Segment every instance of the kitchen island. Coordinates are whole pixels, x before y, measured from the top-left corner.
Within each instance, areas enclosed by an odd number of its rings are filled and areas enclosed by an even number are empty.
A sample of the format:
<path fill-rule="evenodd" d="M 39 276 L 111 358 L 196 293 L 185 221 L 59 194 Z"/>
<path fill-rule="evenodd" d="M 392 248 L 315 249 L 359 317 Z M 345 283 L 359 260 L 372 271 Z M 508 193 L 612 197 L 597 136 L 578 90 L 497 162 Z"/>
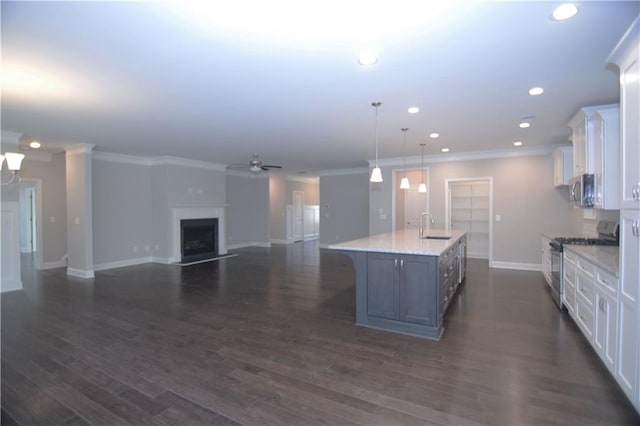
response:
<path fill-rule="evenodd" d="M 419 239 L 417 229 L 410 229 L 372 236 L 328 246 L 330 249 L 343 251 L 351 257 L 356 274 L 356 325 L 374 328 L 436 340 L 442 336 L 444 315 L 459 285 L 464 279 L 466 259 L 466 233 L 462 231 L 429 230 L 425 235 L 432 238 Z"/>

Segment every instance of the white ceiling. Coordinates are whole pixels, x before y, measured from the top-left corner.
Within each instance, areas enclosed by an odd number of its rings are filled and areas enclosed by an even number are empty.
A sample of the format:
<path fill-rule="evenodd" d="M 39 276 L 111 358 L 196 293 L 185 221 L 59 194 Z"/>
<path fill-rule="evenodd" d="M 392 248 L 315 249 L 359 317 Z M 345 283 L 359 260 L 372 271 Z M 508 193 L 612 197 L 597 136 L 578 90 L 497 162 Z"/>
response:
<path fill-rule="evenodd" d="M 373 156 L 374 100 L 383 102 L 379 110 L 380 158 L 402 157 L 401 127 L 409 127 L 407 155 L 419 155 L 419 143 L 427 142 L 426 153 L 441 155 L 440 148 L 449 146 L 451 153 L 511 149 L 513 141 L 522 140 L 526 148 L 569 143 L 567 121 L 580 106 L 614 103 L 618 100 L 617 72 L 605 64 L 606 57 L 640 11 L 640 1 L 580 2 L 577 17 L 561 22 L 548 19 L 557 2 L 439 2 L 460 7 L 436 18 L 412 8 L 434 1 L 355 2 L 358 20 L 345 11 L 321 13 L 332 1 L 319 2 L 321 9 L 280 6 L 281 2 L 268 2 L 259 10 L 240 0 L 242 19 L 234 22 L 231 11 L 214 10 L 215 22 L 204 22 L 204 11 L 192 22 L 167 3 L 91 2 L 2 2 L 2 129 L 22 133 L 41 141 L 46 148 L 72 143 L 96 144 L 95 150 L 143 156 L 174 156 L 225 164 L 247 162 L 258 152 L 266 164 L 279 164 L 289 173 L 363 167 Z M 226 26 L 245 23 L 272 23 L 271 11 L 285 21 L 274 25 L 282 30 L 287 22 L 297 24 L 297 40 L 227 31 Z M 406 32 L 399 32 L 389 23 L 368 15 L 383 3 L 393 4 L 394 11 L 383 11 L 387 19 L 399 18 Z M 379 63 L 365 68 L 356 62 L 356 52 L 364 46 L 378 50 Z M 335 29 L 332 40 L 301 40 L 310 27 Z M 522 116 L 536 116 L 529 130 L 517 127 Z M 527 93 L 532 86 L 543 86 L 546 93 L 534 98 Z M 345 34 L 336 17 L 356 34 Z M 420 106 L 419 114 L 407 114 L 409 106 Z M 427 138 L 430 132 L 440 132 L 440 139 Z M 366 26 L 371 24 L 377 37 L 369 35 Z M 220 7 L 229 1 L 207 2 Z"/>

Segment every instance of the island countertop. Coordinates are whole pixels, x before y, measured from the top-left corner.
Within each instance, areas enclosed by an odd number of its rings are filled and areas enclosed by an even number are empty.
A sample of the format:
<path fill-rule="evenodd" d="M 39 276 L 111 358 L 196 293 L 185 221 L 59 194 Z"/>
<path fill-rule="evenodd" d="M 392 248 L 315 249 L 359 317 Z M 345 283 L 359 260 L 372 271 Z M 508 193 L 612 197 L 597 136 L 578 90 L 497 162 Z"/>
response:
<path fill-rule="evenodd" d="M 357 251 L 389 253 L 434 256 L 439 256 L 466 234 L 466 231 L 455 230 L 433 229 L 425 230 L 425 235 L 438 236 L 452 236 L 448 239 L 420 239 L 418 233 L 418 229 L 406 229 L 387 233 L 375 235 L 364 238 L 331 245 L 327 248 L 335 250 Z"/>

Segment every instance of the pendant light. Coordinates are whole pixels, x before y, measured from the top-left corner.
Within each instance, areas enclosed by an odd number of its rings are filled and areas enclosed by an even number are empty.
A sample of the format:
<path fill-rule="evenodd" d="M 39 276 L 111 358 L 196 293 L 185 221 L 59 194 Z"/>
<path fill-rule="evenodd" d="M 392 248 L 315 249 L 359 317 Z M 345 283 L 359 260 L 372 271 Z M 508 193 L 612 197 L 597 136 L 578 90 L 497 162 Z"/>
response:
<path fill-rule="evenodd" d="M 418 192 L 422 193 L 426 193 L 427 191 L 425 180 L 424 159 L 424 148 L 426 144 L 422 143 L 421 145 L 420 143 L 421 149 L 421 164 L 422 178 L 421 182 L 419 186 Z"/>
<path fill-rule="evenodd" d="M 402 128 L 401 130 L 403 133 L 403 170 L 404 176 L 401 181 L 400 186 L 401 189 L 410 189 L 410 184 L 408 179 L 406 176 L 406 132 L 410 129 L 406 128 Z"/>
<path fill-rule="evenodd" d="M 374 132 L 375 146 L 375 166 L 372 171 L 370 179 L 370 182 L 375 183 L 379 183 L 383 181 L 381 170 L 378 164 L 378 135 L 377 131 L 378 123 L 378 108 L 382 103 L 378 101 L 376 101 L 371 104 L 375 107 L 375 128 Z"/>

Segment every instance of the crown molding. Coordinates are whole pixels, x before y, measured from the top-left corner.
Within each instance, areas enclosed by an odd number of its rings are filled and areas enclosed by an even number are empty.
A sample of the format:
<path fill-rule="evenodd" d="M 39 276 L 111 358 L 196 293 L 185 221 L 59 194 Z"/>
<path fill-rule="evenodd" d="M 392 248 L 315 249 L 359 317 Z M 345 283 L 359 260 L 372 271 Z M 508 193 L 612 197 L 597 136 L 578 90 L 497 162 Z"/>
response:
<path fill-rule="evenodd" d="M 41 161 L 48 162 L 52 161 L 52 157 L 53 153 L 51 152 L 46 151 L 24 150 L 25 151 L 20 151 L 25 154 L 25 158 L 26 160 L 35 161 Z"/>
<path fill-rule="evenodd" d="M 546 145 L 544 146 L 506 149 L 498 150 L 480 151 L 453 153 L 447 153 L 425 156 L 424 161 L 425 165 L 432 163 L 437 163 L 457 161 L 467 161 L 491 159 L 507 158 L 529 156 L 550 155 L 555 149 L 565 145 Z M 399 158 L 379 159 L 377 164 L 383 167 L 404 166 L 404 158 L 400 157 Z M 414 156 L 412 157 L 407 157 L 406 162 L 407 167 L 421 166 L 421 156 Z M 375 166 L 375 160 L 368 160 L 370 166 Z"/>
<path fill-rule="evenodd" d="M 319 171 L 319 177 L 332 176 L 348 175 L 363 174 L 369 174 L 369 168 L 363 167 L 359 167 L 361 168 L 339 169 Z"/>
<path fill-rule="evenodd" d="M 114 153 L 103 152 L 99 151 L 95 151 L 93 154 L 93 159 L 96 160 L 112 162 L 124 164 L 128 164 L 146 166 L 151 166 L 152 162 L 150 158 L 129 155 Z"/>
<path fill-rule="evenodd" d="M 152 166 L 161 165 L 170 165 L 203 169 L 210 170 L 220 171 L 225 172 L 227 166 L 223 164 L 202 161 L 198 160 L 194 160 L 185 158 L 168 156 L 162 156 L 160 157 L 154 157 L 150 159 Z"/>
<path fill-rule="evenodd" d="M 76 155 L 83 154 L 91 154 L 95 146 L 94 144 L 80 143 L 79 144 L 69 145 L 64 147 L 65 152 L 66 156 Z"/>
<path fill-rule="evenodd" d="M 247 167 L 247 171 L 233 170 L 227 169 L 226 172 L 227 175 L 232 176 L 247 178 L 267 178 L 269 177 L 268 173 L 257 173 L 257 174 L 250 172 Z"/>
<path fill-rule="evenodd" d="M 319 182 L 319 177 L 307 177 L 291 175 L 286 175 L 284 180 L 289 181 L 298 182 L 312 184 L 318 184 Z"/>

